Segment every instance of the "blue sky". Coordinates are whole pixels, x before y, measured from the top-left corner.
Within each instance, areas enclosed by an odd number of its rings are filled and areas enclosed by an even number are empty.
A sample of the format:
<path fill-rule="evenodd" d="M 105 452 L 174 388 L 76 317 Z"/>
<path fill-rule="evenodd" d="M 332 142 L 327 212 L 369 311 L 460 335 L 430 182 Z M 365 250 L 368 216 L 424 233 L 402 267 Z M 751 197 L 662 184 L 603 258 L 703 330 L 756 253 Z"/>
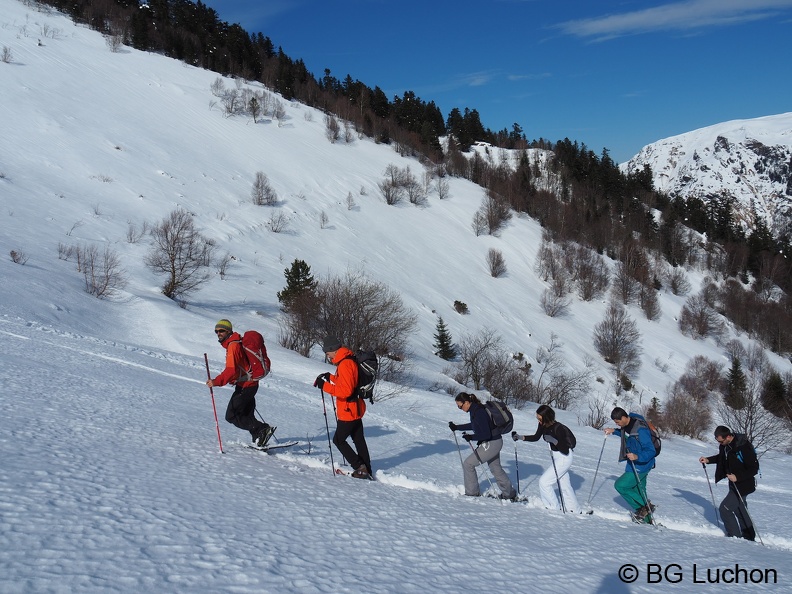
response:
<path fill-rule="evenodd" d="M 446 118 L 452 107 L 477 109 L 485 127 L 497 130 L 519 123 L 529 139 L 542 137 L 554 141 L 567 137 L 585 144 L 598 154 L 606 147 L 615 161 L 625 162 L 650 142 L 724 121 L 758 117 L 792 111 L 792 77 L 789 72 L 792 49 L 792 0 L 690 0 L 681 2 L 592 0 L 389 1 L 385 0 L 208 0 L 223 21 L 240 24 L 250 32 L 262 32 L 291 57 L 303 59 L 310 71 L 319 78 L 327 67 L 340 80 L 348 74 L 371 87 L 378 86 L 391 98 L 411 89 L 425 101 L 434 100 Z"/>

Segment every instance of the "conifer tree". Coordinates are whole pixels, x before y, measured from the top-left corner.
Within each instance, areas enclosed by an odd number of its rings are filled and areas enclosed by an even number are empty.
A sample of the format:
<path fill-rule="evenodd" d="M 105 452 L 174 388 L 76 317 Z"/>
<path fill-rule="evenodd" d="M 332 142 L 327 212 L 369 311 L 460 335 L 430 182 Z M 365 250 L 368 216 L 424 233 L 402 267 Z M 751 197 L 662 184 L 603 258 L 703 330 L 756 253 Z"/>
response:
<path fill-rule="evenodd" d="M 453 344 L 452 338 L 441 316 L 438 316 L 438 321 L 436 327 L 435 342 L 434 347 L 438 356 L 445 360 L 450 360 L 456 357 L 456 350 Z"/>
<path fill-rule="evenodd" d="M 727 381 L 725 399 L 726 405 L 733 409 L 738 410 L 742 409 L 747 405 L 746 392 L 747 386 L 745 374 L 742 370 L 739 358 L 735 357 L 732 361 L 732 365 L 727 375 Z"/>
<path fill-rule="evenodd" d="M 787 416 L 790 410 L 787 401 L 787 389 L 781 376 L 777 371 L 772 371 L 767 377 L 762 388 L 761 397 L 762 404 L 765 409 L 777 416 Z"/>
<path fill-rule="evenodd" d="M 285 309 L 289 309 L 295 299 L 300 296 L 311 294 L 315 291 L 317 284 L 311 273 L 310 267 L 304 260 L 295 259 L 292 263 L 290 268 L 284 270 L 287 286 L 281 291 L 276 294 L 279 301 Z"/>

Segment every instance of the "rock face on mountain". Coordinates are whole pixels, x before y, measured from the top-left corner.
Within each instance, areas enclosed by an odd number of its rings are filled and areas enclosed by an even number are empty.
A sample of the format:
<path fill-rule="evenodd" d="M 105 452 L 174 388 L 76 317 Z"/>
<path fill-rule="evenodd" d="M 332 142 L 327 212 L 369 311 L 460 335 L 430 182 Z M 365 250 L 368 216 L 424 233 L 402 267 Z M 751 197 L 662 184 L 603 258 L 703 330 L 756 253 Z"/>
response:
<path fill-rule="evenodd" d="M 632 159 L 621 165 L 623 171 L 630 172 L 643 169 L 647 163 L 652 169 L 655 188 L 672 197 L 686 198 L 695 196 L 705 201 L 714 197 L 730 197 L 734 199 L 734 210 L 737 217 L 747 229 L 753 228 L 754 215 L 763 218 L 774 235 L 792 232 L 792 112 L 754 119 L 729 121 L 658 141 L 645 147 Z"/>

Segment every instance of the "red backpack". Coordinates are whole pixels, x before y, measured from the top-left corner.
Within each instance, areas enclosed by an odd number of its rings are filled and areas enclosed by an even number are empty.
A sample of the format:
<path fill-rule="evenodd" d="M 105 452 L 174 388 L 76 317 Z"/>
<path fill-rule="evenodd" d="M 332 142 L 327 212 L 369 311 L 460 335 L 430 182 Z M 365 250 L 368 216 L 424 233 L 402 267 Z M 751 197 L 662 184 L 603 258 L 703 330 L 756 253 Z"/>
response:
<path fill-rule="evenodd" d="M 242 335 L 241 342 L 245 356 L 248 362 L 248 366 L 244 373 L 237 381 L 259 381 L 269 374 L 271 367 L 270 359 L 268 358 L 266 348 L 263 337 L 260 333 L 254 330 L 248 330 Z"/>

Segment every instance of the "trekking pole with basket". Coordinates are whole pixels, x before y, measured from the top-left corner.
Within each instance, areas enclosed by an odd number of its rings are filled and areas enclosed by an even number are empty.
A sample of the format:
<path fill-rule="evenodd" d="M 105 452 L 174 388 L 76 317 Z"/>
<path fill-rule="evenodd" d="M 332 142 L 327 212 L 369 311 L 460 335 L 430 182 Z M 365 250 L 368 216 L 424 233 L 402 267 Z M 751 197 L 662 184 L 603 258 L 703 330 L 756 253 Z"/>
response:
<path fill-rule="evenodd" d="M 467 441 L 480 465 L 483 466 L 484 464 L 476 449 L 470 441 Z M 488 467 L 485 467 L 485 476 L 489 483 L 490 487 L 494 492 L 494 486 L 491 479 Z"/>
<path fill-rule="evenodd" d="M 462 459 L 461 449 L 457 439 L 456 432 L 452 430 L 452 434 L 454 438 L 458 452 L 460 460 L 460 464 L 464 467 L 463 458 Z"/>
<path fill-rule="evenodd" d="M 719 512 L 716 504 L 712 487 L 709 477 L 705 462 L 701 464 L 704 470 L 708 485 L 711 495 L 712 502 L 715 513 L 716 521 L 719 528 L 722 528 L 719 519 Z"/>
<path fill-rule="evenodd" d="M 212 386 L 209 387 L 214 415 L 216 425 L 216 429 L 220 452 L 222 454 L 224 453 L 222 444 L 218 418 L 217 415 L 215 401 Z M 208 362 L 208 356 L 206 353 L 204 354 L 208 380 L 211 380 L 211 375 Z"/>
<path fill-rule="evenodd" d="M 323 410 L 326 426 L 326 431 L 330 455 L 331 465 L 331 470 L 335 476 L 336 472 L 335 470 L 332 452 L 332 447 L 330 439 L 329 430 L 329 424 L 327 414 L 324 391 L 319 387 L 322 398 L 323 406 Z"/>
<path fill-rule="evenodd" d="M 605 444 L 607 440 L 607 436 L 605 436 L 601 449 L 598 460 L 596 468 L 595 473 L 590 490 L 590 491 L 586 505 L 587 508 L 591 509 L 591 502 L 594 485 L 596 480 L 597 476 L 604 450 Z"/>
<path fill-rule="evenodd" d="M 634 474 L 638 491 L 644 501 L 644 504 L 648 511 L 651 523 L 655 527 L 657 527 L 647 494 L 645 490 L 641 487 L 640 478 L 634 463 L 632 460 L 628 459 L 628 463 L 629 462 Z"/>
<path fill-rule="evenodd" d="M 737 495 L 741 504 L 742 508 L 750 521 L 756 536 L 759 540 L 760 544 L 764 545 L 764 544 L 759 533 L 756 529 L 756 526 L 748 510 L 746 502 L 734 483 L 731 481 L 729 481 L 729 485 L 734 491 Z"/>
<path fill-rule="evenodd" d="M 515 456 L 516 475 L 517 481 L 517 494 L 520 495 L 520 486 L 519 467 L 517 447 L 517 443 L 514 440 Z"/>
<path fill-rule="evenodd" d="M 556 478 L 556 482 L 558 487 L 561 506 L 562 512 L 566 514 L 566 508 L 564 499 L 561 487 L 560 480 L 557 470 L 557 468 L 553 454 L 551 444 L 548 444 L 550 449 L 550 454 L 553 467 Z"/>

